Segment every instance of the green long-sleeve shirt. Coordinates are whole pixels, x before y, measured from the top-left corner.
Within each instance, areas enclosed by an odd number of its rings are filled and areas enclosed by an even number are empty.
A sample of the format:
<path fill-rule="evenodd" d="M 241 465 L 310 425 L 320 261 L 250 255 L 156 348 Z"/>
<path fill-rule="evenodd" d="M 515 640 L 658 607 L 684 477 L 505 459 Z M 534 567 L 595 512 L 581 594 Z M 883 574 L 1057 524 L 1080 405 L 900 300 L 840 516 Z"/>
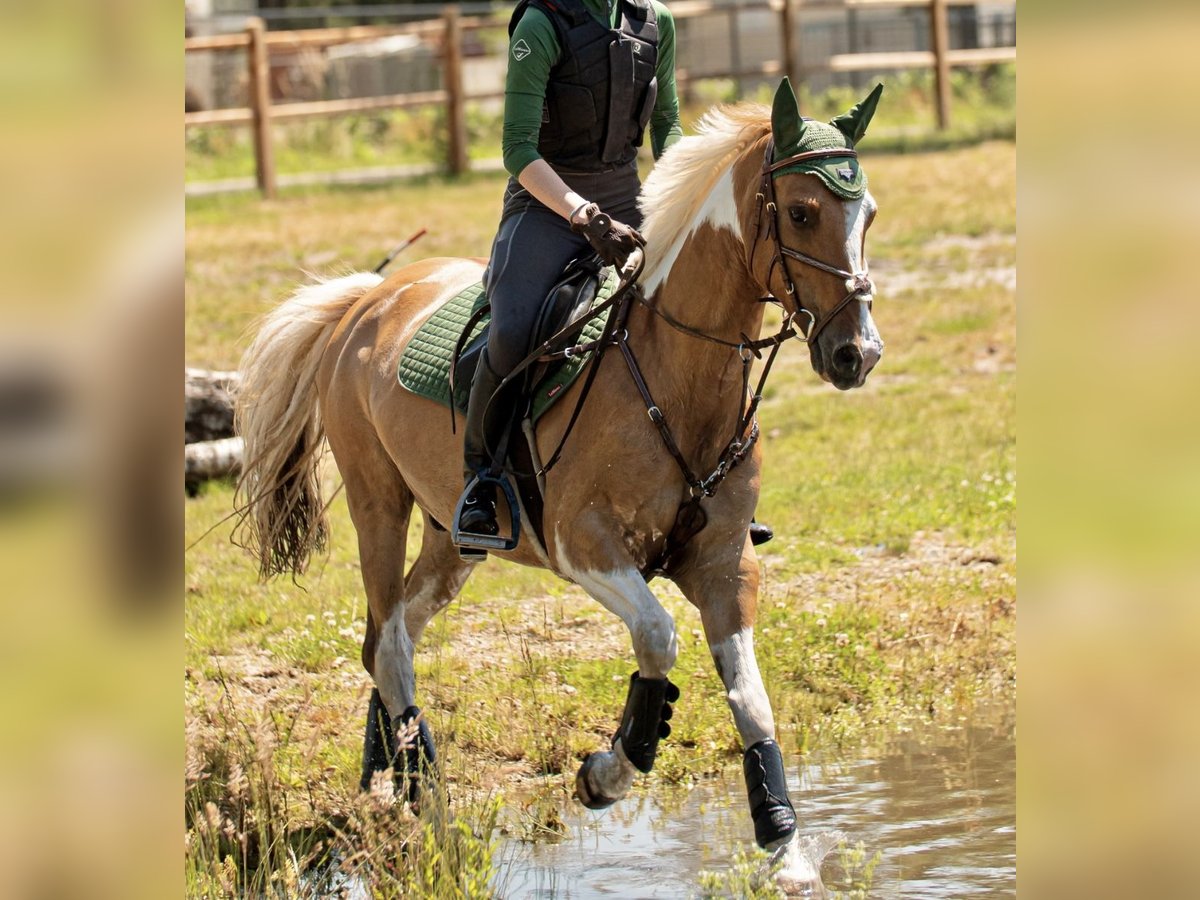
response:
<path fill-rule="evenodd" d="M 505 95 L 505 112 L 502 141 L 503 161 L 508 172 L 515 177 L 530 163 L 541 158 L 537 148 L 547 84 L 551 70 L 559 62 L 561 50 L 554 26 L 541 10 L 530 6 L 521 18 L 510 40 Z M 658 42 L 656 73 L 658 92 L 649 127 L 653 154 L 655 158 L 682 136 L 674 71 L 675 53 L 675 29 L 672 15 L 659 0 L 651 0 L 657 18 Z M 606 0 L 584 0 L 585 6 L 598 21 L 616 27 L 619 5 L 614 1 L 609 9 Z"/>

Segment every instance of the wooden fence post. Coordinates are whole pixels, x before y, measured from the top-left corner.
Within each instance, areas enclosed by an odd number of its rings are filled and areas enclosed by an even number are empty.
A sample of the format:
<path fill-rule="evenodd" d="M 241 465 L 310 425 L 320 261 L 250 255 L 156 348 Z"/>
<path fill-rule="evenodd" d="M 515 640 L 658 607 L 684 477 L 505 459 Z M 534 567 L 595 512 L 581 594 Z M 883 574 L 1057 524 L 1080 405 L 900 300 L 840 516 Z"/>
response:
<path fill-rule="evenodd" d="M 792 83 L 794 90 L 799 91 L 799 68 L 796 52 L 795 19 L 794 0 L 782 0 L 781 19 L 782 45 L 782 65 L 784 74 L 788 76 Z"/>
<path fill-rule="evenodd" d="M 265 38 L 265 25 L 261 18 L 251 18 L 246 26 L 249 39 L 248 53 L 249 89 L 255 152 L 257 184 L 263 196 L 269 199 L 276 197 L 276 180 L 270 129 L 270 75 L 268 51 Z"/>
<path fill-rule="evenodd" d="M 948 58 L 949 40 L 947 9 L 945 0 L 930 0 L 932 43 L 935 60 L 935 99 L 939 129 L 946 130 L 950 124 L 950 71 Z"/>
<path fill-rule="evenodd" d="M 728 8 L 728 32 L 731 52 L 730 61 L 734 76 L 736 97 L 740 100 L 743 95 L 743 83 L 741 74 L 742 68 L 740 26 L 739 3 L 736 3 Z"/>
<path fill-rule="evenodd" d="M 450 172 L 456 175 L 464 173 L 468 167 L 464 90 L 462 64 L 462 31 L 458 6 L 448 6 L 443 15 L 445 25 L 443 58 L 444 66 L 444 85 L 447 95 L 448 163 Z"/>

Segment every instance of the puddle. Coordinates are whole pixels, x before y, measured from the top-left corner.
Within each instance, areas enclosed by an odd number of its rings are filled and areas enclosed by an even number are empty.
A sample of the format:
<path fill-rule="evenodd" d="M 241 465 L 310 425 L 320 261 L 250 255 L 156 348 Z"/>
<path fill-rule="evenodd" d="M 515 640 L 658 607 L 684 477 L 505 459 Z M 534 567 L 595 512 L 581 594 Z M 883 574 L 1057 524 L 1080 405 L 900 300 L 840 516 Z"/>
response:
<path fill-rule="evenodd" d="M 787 772 L 802 835 L 814 846 L 827 844 L 832 834 L 843 831 L 850 846 L 863 842 L 866 861 L 879 854 L 869 896 L 928 898 L 1016 895 L 1015 777 L 1016 771 L 1015 714 L 1005 714 L 999 722 L 909 731 L 869 754 L 836 758 L 816 755 Z M 573 803 L 562 813 L 568 836 L 555 844 L 506 841 L 497 852 L 496 894 L 506 898 L 681 898 L 698 896 L 700 871 L 728 871 L 735 848 L 752 843 L 753 833 L 740 778 L 705 783 L 688 792 L 669 791 L 629 797 L 605 813 L 592 813 Z M 848 889 L 835 849 L 821 869 L 830 894 Z"/>

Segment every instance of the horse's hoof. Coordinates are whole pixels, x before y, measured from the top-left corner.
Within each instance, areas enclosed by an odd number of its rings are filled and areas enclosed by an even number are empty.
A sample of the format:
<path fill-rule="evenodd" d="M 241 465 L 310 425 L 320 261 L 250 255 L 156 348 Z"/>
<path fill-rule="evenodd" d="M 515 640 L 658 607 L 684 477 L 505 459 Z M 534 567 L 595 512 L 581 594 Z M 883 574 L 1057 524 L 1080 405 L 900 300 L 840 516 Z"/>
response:
<path fill-rule="evenodd" d="M 618 798 L 609 798 L 599 794 L 595 794 L 589 789 L 587 775 L 595 766 L 596 754 L 589 754 L 581 766 L 577 775 L 575 787 L 575 795 L 586 808 L 594 810 L 606 809 L 615 803 Z"/>

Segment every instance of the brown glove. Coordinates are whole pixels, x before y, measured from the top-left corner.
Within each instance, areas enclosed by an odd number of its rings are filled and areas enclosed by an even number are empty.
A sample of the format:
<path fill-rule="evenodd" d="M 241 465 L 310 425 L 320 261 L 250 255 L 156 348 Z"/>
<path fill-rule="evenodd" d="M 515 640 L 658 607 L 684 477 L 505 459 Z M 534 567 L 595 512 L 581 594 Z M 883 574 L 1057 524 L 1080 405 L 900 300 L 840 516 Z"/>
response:
<path fill-rule="evenodd" d="M 571 228 L 573 232 L 583 234 L 600 257 L 606 264 L 621 267 L 635 248 L 645 246 L 645 240 L 636 229 L 612 219 L 594 204 L 589 204 L 580 215 L 583 221 L 572 221 Z"/>

